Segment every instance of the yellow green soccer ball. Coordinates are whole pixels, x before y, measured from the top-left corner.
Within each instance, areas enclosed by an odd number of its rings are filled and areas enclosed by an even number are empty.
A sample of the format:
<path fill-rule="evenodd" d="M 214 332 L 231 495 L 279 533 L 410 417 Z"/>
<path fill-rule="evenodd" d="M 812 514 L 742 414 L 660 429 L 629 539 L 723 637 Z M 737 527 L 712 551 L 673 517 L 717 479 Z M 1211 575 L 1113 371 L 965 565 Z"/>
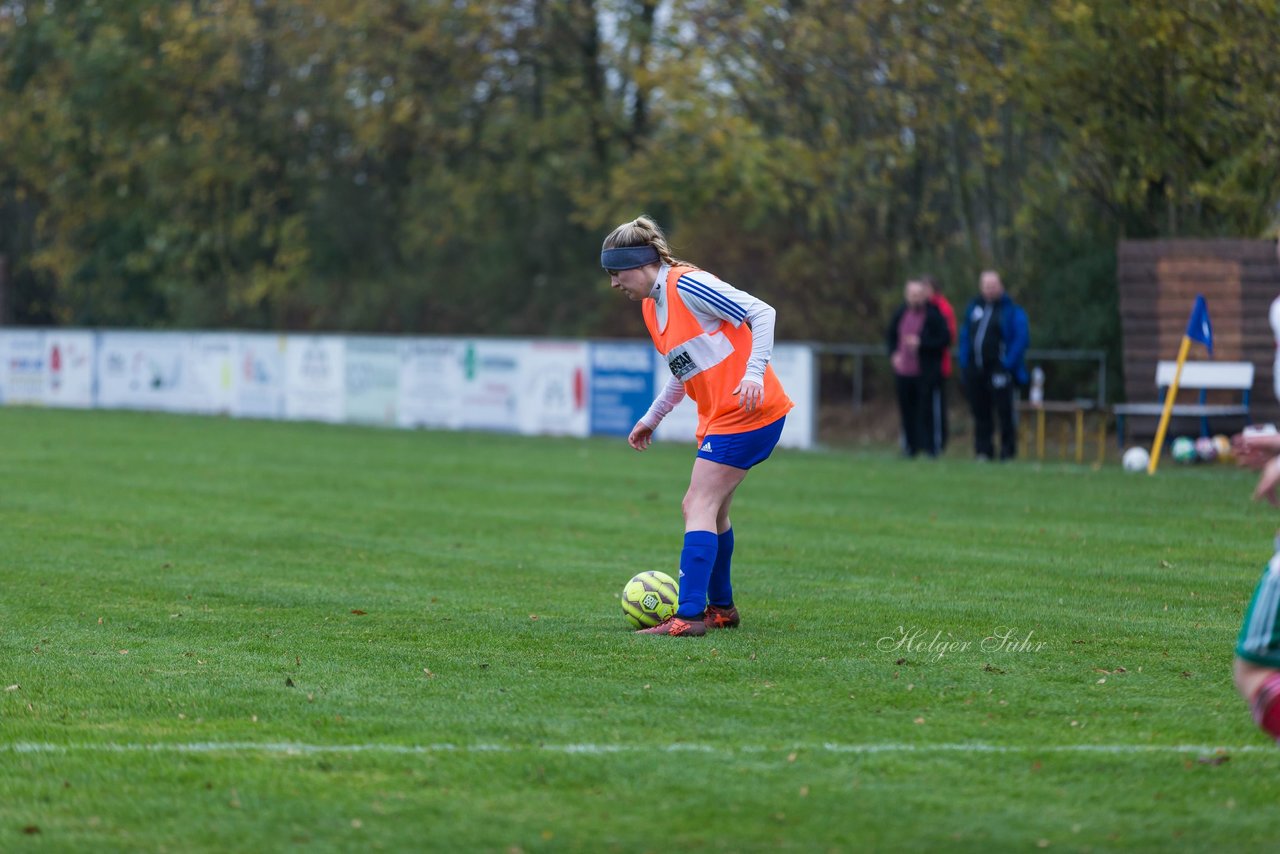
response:
<path fill-rule="evenodd" d="M 624 587 L 621 597 L 622 610 L 629 623 L 636 629 L 648 628 L 657 625 L 676 613 L 678 605 L 678 583 L 668 575 L 659 571 L 646 571 L 635 575 Z"/>

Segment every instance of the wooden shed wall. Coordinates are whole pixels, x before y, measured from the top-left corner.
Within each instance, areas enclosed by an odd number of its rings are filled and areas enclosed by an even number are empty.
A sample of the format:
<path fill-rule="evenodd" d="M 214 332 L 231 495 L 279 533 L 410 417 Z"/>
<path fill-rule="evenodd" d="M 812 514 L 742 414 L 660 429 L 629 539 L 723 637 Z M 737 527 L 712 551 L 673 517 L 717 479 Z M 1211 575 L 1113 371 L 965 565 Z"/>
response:
<path fill-rule="evenodd" d="M 1156 400 L 1154 381 L 1157 360 L 1175 358 L 1197 293 L 1205 295 L 1213 328 L 1216 360 L 1254 362 L 1255 378 L 1251 399 L 1256 421 L 1280 422 L 1280 408 L 1273 390 L 1273 370 L 1276 347 L 1269 321 L 1270 302 L 1280 295 L 1280 265 L 1273 240 L 1212 239 L 1208 240 L 1147 240 L 1121 241 L 1118 248 L 1118 281 L 1123 340 L 1124 389 L 1127 400 L 1137 402 Z M 1190 359 L 1208 359 L 1203 347 L 1193 343 Z M 1179 396 L 1181 401 L 1193 401 L 1196 397 L 1189 392 Z M 1226 394 L 1208 400 L 1230 400 Z"/>

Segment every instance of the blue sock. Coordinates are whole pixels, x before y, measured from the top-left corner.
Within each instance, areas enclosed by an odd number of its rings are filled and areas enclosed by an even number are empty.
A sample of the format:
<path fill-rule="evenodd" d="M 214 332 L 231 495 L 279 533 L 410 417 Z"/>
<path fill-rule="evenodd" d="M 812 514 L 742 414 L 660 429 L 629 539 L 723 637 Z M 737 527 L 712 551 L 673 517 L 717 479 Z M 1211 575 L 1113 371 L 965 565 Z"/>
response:
<path fill-rule="evenodd" d="M 684 542 L 680 560 L 679 601 L 677 616 L 688 618 L 702 615 L 706 608 L 708 583 L 715 563 L 718 544 L 717 535 L 711 531 L 690 531 L 685 533 Z"/>
<path fill-rule="evenodd" d="M 718 548 L 708 587 L 708 600 L 711 605 L 727 608 L 733 606 L 733 597 L 731 581 L 731 562 L 734 546 L 734 535 L 732 528 L 718 535 Z"/>

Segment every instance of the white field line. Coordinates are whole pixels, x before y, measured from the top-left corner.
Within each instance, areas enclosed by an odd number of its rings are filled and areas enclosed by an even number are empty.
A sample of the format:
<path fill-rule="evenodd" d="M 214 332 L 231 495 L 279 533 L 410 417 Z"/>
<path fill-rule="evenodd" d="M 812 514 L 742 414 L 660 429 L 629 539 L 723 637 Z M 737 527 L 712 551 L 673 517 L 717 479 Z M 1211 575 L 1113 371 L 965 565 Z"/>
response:
<path fill-rule="evenodd" d="M 457 744 L 443 743 L 416 745 L 384 743 L 345 744 L 311 744 L 292 742 L 72 743 L 68 744 L 17 742 L 0 745 L 0 753 L 37 754 L 110 753 L 163 753 L 192 754 L 251 753 L 296 756 L 327 754 L 378 754 L 401 755 L 508 753 L 536 752 L 590 755 L 620 754 L 646 752 L 697 753 L 725 755 L 806 752 L 833 754 L 953 753 L 1035 755 L 1040 754 L 1189 754 L 1280 753 L 1275 746 L 1255 744 L 1235 746 L 1175 744 L 1086 744 L 1025 746 L 970 742 L 921 744 L 899 743 L 869 743 L 855 744 L 827 743 L 773 747 L 755 745 L 728 747 L 691 743 L 681 743 L 659 746 L 636 744 Z"/>

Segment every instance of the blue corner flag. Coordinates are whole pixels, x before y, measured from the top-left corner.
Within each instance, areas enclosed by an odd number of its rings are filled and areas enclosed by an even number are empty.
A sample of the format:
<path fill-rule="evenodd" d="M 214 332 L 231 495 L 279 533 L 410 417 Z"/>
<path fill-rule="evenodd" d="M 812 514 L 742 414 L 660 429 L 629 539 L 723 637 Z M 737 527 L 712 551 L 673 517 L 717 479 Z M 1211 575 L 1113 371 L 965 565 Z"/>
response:
<path fill-rule="evenodd" d="M 1185 334 L 1187 338 L 1205 345 L 1211 356 L 1213 352 L 1213 341 L 1212 330 L 1206 301 L 1203 295 L 1197 295 Z"/>

